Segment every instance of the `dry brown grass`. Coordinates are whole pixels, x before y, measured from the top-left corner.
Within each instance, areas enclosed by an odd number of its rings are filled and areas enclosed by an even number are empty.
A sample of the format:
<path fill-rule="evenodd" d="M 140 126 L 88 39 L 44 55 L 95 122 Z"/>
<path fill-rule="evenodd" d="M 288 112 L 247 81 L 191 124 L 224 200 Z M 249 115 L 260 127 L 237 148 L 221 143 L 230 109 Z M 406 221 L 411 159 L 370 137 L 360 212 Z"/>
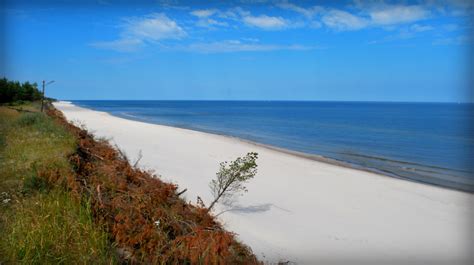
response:
<path fill-rule="evenodd" d="M 129 162 L 105 141 L 97 141 L 87 132 L 67 122 L 59 111 L 52 109 L 47 113 L 76 137 L 77 141 L 77 150 L 69 159 L 77 175 L 67 178 L 67 188 L 78 196 L 90 200 L 92 213 L 97 224 L 105 227 L 121 254 L 121 258 L 129 262 L 136 263 L 182 264 L 260 264 L 249 248 L 238 242 L 233 234 L 224 230 L 214 217 L 209 214 L 205 208 L 188 204 L 176 194 L 176 186 L 163 182 L 157 177 L 150 173 L 132 167 Z"/>

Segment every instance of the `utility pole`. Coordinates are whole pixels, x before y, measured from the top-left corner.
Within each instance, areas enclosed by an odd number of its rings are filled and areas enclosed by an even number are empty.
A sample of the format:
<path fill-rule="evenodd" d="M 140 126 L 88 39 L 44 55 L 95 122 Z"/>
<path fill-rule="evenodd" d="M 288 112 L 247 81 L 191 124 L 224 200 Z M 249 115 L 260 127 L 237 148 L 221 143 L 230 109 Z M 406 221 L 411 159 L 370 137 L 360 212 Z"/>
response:
<path fill-rule="evenodd" d="M 41 108 L 41 112 L 43 112 L 44 104 L 45 87 L 45 80 L 43 80 L 42 83 L 42 93 Z"/>
<path fill-rule="evenodd" d="M 43 80 L 42 83 L 42 93 L 41 108 L 41 112 L 43 112 L 44 106 L 45 91 L 45 87 L 50 84 L 54 83 L 55 81 L 53 80 L 47 83 L 44 83 L 47 81 Z"/>

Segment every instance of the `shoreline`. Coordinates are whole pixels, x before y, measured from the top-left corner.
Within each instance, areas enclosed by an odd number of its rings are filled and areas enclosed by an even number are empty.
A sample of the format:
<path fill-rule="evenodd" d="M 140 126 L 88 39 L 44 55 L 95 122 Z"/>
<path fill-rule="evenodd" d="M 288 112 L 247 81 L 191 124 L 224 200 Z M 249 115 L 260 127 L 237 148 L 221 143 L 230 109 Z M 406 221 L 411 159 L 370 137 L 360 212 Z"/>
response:
<path fill-rule="evenodd" d="M 129 120 L 139 122 L 184 130 L 202 133 L 227 138 L 234 141 L 237 141 L 248 144 L 291 155 L 301 158 L 347 168 L 378 174 L 387 177 L 393 177 L 399 179 L 421 183 L 422 183 L 448 189 L 459 190 L 456 189 L 414 180 L 397 175 L 394 173 L 385 172 L 378 169 L 365 167 L 345 161 L 331 158 L 323 156 L 323 155 L 306 153 L 294 150 L 279 147 L 254 141 L 239 137 L 216 132 L 196 129 L 180 126 L 174 126 L 146 121 L 138 117 L 123 115 L 124 116 L 118 115 L 104 111 L 96 110 L 85 106 L 77 105 L 69 101 L 60 101 L 63 102 L 68 102 L 73 105 L 110 115 L 115 117 Z"/>
<path fill-rule="evenodd" d="M 267 262 L 289 261 L 308 265 L 321 260 L 336 264 L 343 264 L 349 259 L 354 264 L 365 264 L 382 260 L 398 263 L 407 257 L 417 257 L 420 263 L 439 260 L 454 264 L 468 264 L 471 259 L 469 245 L 469 231 L 471 223 L 473 196 L 468 193 L 396 178 L 323 162 L 247 142 L 239 138 L 212 134 L 198 131 L 136 121 L 66 103 L 53 103 L 71 121 L 80 120 L 98 137 L 112 138 L 111 142 L 124 149 L 133 161 L 134 155 L 143 150 L 143 158 L 140 162 L 141 166 L 154 170 L 161 175 L 161 179 L 178 184 L 180 189 L 188 188 L 185 197 L 192 201 L 199 195 L 206 203 L 212 199 L 207 185 L 216 173 L 220 162 L 234 159 L 252 150 L 259 153 L 257 176 L 247 184 L 249 192 L 242 196 L 230 211 L 218 216 L 226 228 L 238 234 L 239 239 L 251 247 L 260 259 Z M 216 212 L 230 209 L 218 204 Z"/>
<path fill-rule="evenodd" d="M 58 101 L 61 102 L 66 102 L 75 106 L 92 110 L 98 112 L 104 113 L 115 117 L 133 121 L 156 125 L 197 132 L 223 137 L 242 142 L 248 144 L 291 155 L 301 158 L 307 159 L 341 167 L 363 171 L 365 172 L 377 174 L 381 176 L 428 185 L 444 189 L 453 190 L 473 194 L 474 190 L 467 187 L 462 187 L 463 184 L 459 184 L 461 187 L 448 186 L 419 179 L 416 179 L 405 177 L 391 171 L 375 168 L 367 167 L 346 161 L 332 158 L 317 154 L 312 154 L 280 147 L 268 144 L 260 143 L 255 141 L 209 130 L 210 131 L 196 129 L 183 126 L 175 126 L 151 122 L 141 118 L 130 115 L 118 115 L 104 111 L 96 110 L 79 104 L 77 105 L 70 101 Z"/>

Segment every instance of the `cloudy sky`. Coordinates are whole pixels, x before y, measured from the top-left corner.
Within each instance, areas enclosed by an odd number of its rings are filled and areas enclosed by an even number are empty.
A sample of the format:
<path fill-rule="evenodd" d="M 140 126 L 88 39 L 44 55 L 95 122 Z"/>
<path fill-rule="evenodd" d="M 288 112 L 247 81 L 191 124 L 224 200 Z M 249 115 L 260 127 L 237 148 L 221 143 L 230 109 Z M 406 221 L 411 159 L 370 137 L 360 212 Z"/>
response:
<path fill-rule="evenodd" d="M 133 5 L 125 1 L 86 1 L 79 4 L 69 1 L 18 1 L 3 1 L 0 7 L 2 38 L 0 74 L 10 79 L 25 81 L 57 80 L 47 91 L 49 96 L 65 99 L 211 99 L 254 100 L 319 100 L 460 102 L 468 100 L 469 74 L 471 70 L 473 38 L 473 23 L 471 19 L 474 7 L 469 1 L 335 1 L 223 1 L 134 1 Z"/>

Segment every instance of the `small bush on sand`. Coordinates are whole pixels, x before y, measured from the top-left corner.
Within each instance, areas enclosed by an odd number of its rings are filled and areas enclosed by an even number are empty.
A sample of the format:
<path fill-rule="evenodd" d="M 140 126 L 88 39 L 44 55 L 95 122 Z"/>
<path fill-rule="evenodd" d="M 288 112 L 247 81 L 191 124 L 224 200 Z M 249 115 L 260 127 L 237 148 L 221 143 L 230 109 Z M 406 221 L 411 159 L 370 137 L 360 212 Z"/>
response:
<path fill-rule="evenodd" d="M 216 175 L 216 179 L 211 181 L 210 186 L 214 199 L 212 203 L 208 206 L 208 211 L 211 211 L 214 206 L 219 200 L 223 200 L 226 204 L 230 204 L 235 197 L 237 195 L 248 191 L 244 185 L 247 181 L 253 178 L 257 172 L 257 168 L 256 159 L 258 158 L 258 154 L 254 152 L 249 152 L 246 156 L 237 158 L 237 159 L 231 162 L 226 161 L 220 164 L 220 168 Z"/>

